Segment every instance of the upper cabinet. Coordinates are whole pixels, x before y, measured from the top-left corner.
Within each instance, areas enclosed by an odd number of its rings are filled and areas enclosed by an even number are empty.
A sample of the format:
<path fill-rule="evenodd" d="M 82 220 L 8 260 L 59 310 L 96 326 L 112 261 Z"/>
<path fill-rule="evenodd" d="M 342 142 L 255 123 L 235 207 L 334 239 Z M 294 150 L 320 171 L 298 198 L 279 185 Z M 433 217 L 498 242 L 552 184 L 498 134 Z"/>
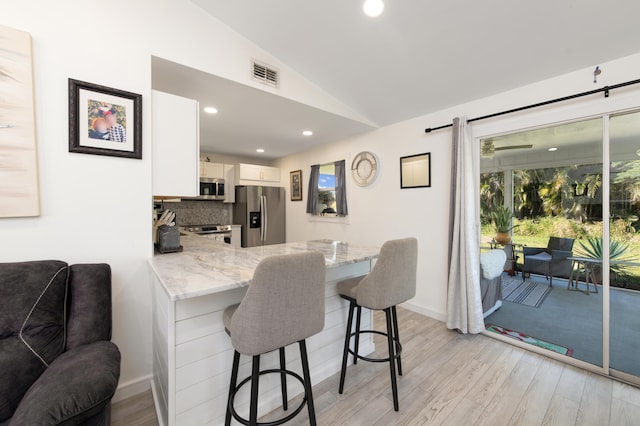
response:
<path fill-rule="evenodd" d="M 220 163 L 204 162 L 200 162 L 200 177 L 207 178 L 225 179 L 224 170 L 224 165 Z"/>
<path fill-rule="evenodd" d="M 235 192 L 236 178 L 235 173 L 236 165 L 224 164 L 223 171 L 224 169 L 225 189 L 225 196 L 224 203 L 235 203 Z"/>
<path fill-rule="evenodd" d="M 153 196 L 165 196 L 188 197 L 199 195 L 199 118 L 197 101 L 154 90 L 152 94 L 153 191 Z"/>
<path fill-rule="evenodd" d="M 241 163 L 237 165 L 236 175 L 237 177 L 237 184 L 242 185 L 271 184 L 280 184 L 280 169 L 275 167 L 247 164 Z"/>

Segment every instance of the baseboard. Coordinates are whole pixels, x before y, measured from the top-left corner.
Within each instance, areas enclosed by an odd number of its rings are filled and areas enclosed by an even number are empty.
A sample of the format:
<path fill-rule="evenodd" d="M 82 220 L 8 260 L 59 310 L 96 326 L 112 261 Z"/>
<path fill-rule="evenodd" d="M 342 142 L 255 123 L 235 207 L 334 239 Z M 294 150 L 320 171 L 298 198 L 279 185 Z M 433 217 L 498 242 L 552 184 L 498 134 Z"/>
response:
<path fill-rule="evenodd" d="M 150 385 L 154 402 L 154 406 L 156 414 L 156 416 L 159 426 L 165 426 L 162 413 L 159 410 L 160 405 L 158 399 L 159 397 L 154 380 L 150 380 Z"/>
<path fill-rule="evenodd" d="M 406 302 L 400 305 L 400 306 L 407 309 L 420 314 L 430 317 L 443 322 L 446 322 L 446 314 L 442 312 L 438 312 L 410 302 Z"/>
<path fill-rule="evenodd" d="M 152 378 L 151 374 L 141 378 L 127 382 L 119 384 L 119 385 L 113 398 L 112 399 L 112 403 L 115 403 L 131 397 L 145 392 L 150 389 L 150 382 Z"/>

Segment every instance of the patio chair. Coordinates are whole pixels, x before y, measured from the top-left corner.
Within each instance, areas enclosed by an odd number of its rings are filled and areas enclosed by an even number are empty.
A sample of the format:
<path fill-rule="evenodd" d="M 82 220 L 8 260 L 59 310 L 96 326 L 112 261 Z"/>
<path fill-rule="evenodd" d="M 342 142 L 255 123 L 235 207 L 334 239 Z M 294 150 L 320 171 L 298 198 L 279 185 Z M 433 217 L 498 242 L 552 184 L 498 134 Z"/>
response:
<path fill-rule="evenodd" d="M 572 256 L 572 248 L 574 243 L 574 239 L 568 238 L 550 237 L 546 248 L 524 247 L 523 252 L 523 282 L 527 273 L 534 273 L 546 276 L 552 286 L 553 277 L 557 277 L 568 278 L 571 272 L 572 264 L 567 258 Z"/>

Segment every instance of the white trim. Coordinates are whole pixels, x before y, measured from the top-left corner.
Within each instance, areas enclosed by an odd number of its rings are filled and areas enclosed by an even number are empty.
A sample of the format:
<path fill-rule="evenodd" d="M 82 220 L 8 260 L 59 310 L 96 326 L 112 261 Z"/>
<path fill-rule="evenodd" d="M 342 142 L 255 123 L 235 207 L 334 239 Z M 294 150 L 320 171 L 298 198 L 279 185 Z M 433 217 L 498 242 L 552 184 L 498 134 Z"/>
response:
<path fill-rule="evenodd" d="M 610 271 L 610 197 L 611 189 L 610 170 L 611 166 L 610 157 L 610 115 L 604 115 L 602 119 L 602 216 L 603 229 L 602 232 L 603 250 L 602 257 L 603 255 L 602 271 Z M 603 273 L 602 287 L 603 291 L 602 308 L 602 352 L 603 370 L 606 375 L 610 375 L 610 273 Z"/>
<path fill-rule="evenodd" d="M 159 402 L 158 397 L 159 399 L 158 393 L 156 389 L 155 382 L 152 380 L 149 381 L 152 393 L 154 403 L 154 407 L 156 414 L 156 416 L 159 426 L 165 426 L 163 419 L 162 413 L 159 410 L 160 405 Z"/>
<path fill-rule="evenodd" d="M 152 378 L 152 374 L 150 374 L 140 378 L 123 383 L 119 384 L 114 396 L 112 399 L 112 403 L 118 402 L 148 391 L 151 387 L 150 382 Z"/>
<path fill-rule="evenodd" d="M 307 213 L 309 223 L 310 222 L 322 222 L 326 223 L 345 224 L 350 225 L 350 220 L 349 215 L 345 216 L 322 216 L 309 214 Z"/>
<path fill-rule="evenodd" d="M 433 310 L 429 308 L 424 307 L 411 302 L 406 302 L 399 305 L 402 307 L 409 310 L 417 313 L 437 320 L 442 322 L 446 322 L 446 313 Z"/>

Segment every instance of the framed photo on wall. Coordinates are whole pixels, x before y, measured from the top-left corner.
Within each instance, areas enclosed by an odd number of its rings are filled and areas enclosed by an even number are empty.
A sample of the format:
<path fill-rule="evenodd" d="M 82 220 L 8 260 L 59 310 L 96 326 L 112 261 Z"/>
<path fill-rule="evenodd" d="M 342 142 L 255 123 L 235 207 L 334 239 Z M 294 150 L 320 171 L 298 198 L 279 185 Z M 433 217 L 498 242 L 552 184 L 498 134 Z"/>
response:
<path fill-rule="evenodd" d="M 412 188 L 418 188 L 431 187 L 431 157 L 430 152 L 402 157 L 400 159 L 400 185 L 401 189 Z"/>
<path fill-rule="evenodd" d="M 142 95 L 71 79 L 69 79 L 69 152 L 142 159 Z"/>
<path fill-rule="evenodd" d="M 300 170 L 290 172 L 290 185 L 291 201 L 302 201 L 302 171 Z"/>

